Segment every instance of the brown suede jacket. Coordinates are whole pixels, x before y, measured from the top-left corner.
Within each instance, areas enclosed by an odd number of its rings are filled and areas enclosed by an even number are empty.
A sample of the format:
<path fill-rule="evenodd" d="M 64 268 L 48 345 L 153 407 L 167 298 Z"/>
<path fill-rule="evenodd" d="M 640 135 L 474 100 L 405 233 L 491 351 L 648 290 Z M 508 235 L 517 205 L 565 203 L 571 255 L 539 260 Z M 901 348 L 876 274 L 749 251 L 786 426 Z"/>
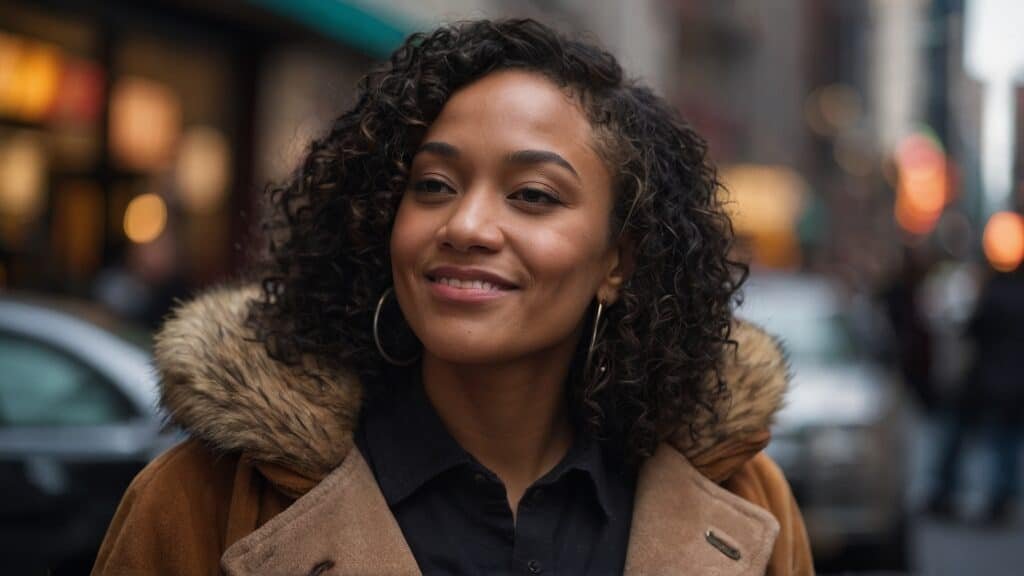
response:
<path fill-rule="evenodd" d="M 250 338 L 243 321 L 253 290 L 217 288 L 181 307 L 158 334 L 155 359 L 161 374 L 161 399 L 172 420 L 191 436 L 155 460 L 138 475 L 125 494 L 99 552 L 93 574 L 279 575 L 419 574 L 418 567 L 366 463 L 352 439 L 362 397 L 361 384 L 351 374 L 304 374 L 270 359 L 261 345 Z M 740 344 L 724 372 L 732 398 L 720 408 L 712 433 L 695 440 L 683 432 L 663 443 L 640 470 L 625 571 L 629 575 L 668 574 L 759 575 L 814 574 L 809 545 L 800 513 L 780 469 L 761 451 L 767 443 L 772 416 L 779 409 L 787 384 L 787 369 L 775 340 L 749 324 L 737 324 L 733 336 Z"/>

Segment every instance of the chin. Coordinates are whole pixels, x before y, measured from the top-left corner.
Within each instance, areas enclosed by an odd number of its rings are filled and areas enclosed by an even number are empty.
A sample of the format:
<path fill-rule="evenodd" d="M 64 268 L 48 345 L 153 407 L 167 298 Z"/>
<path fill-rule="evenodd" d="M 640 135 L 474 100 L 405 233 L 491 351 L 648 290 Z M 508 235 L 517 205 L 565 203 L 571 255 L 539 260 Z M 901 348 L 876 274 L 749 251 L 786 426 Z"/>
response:
<path fill-rule="evenodd" d="M 425 349 L 435 357 L 446 362 L 458 364 L 491 364 L 500 362 L 507 359 L 506 355 L 498 351 L 478 346 L 450 343 L 445 343 L 439 346 L 430 346 Z"/>
<path fill-rule="evenodd" d="M 431 335 L 426 339 L 421 339 L 425 348 L 432 356 L 447 362 L 465 364 L 485 364 L 502 362 L 512 357 L 508 347 L 500 345 L 498 340 L 492 337 L 487 337 L 485 343 L 483 338 L 471 334 L 461 333 L 462 334 Z"/>

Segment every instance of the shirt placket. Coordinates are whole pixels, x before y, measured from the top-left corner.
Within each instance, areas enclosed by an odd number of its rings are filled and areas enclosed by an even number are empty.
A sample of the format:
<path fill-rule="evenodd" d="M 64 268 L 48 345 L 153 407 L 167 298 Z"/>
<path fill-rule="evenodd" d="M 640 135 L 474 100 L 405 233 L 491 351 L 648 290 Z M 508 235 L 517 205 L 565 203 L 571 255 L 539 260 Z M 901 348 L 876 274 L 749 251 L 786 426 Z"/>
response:
<path fill-rule="evenodd" d="M 524 574 L 554 574 L 554 556 L 555 530 L 559 524 L 560 506 L 564 504 L 561 498 L 557 497 L 558 487 L 550 485 L 533 486 L 526 492 L 520 503 L 517 515 L 513 559 L 524 568 Z"/>

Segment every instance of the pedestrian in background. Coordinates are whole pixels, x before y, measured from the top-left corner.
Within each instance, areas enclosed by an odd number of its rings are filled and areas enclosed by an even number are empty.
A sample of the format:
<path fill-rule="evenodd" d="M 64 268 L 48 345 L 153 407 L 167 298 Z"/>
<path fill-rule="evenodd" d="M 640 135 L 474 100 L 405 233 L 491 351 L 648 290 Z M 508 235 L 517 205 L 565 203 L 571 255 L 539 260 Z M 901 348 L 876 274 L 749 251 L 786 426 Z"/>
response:
<path fill-rule="evenodd" d="M 908 387 L 915 401 L 927 415 L 932 415 L 939 405 L 932 372 L 934 339 L 923 309 L 922 294 L 925 280 L 931 270 L 931 260 L 921 247 L 909 247 L 905 249 L 903 265 L 882 293 L 882 299 L 893 333 L 892 341 L 884 353 L 889 361 L 897 365 L 903 381 Z"/>
<path fill-rule="evenodd" d="M 260 574 L 677 573 L 810 574 L 813 569 L 803 521 L 784 477 L 762 450 L 786 385 L 785 363 L 772 337 L 732 317 L 732 306 L 746 269 L 728 258 L 732 235 L 704 142 L 647 88 L 626 78 L 611 54 L 562 36 L 532 20 L 468 22 L 413 36 L 361 84 L 358 101 L 314 144 L 292 181 L 271 191 L 267 226 L 270 260 L 257 288 L 216 289 L 183 306 L 161 331 L 156 349 L 165 409 L 191 437 L 140 472 L 125 495 L 96 560 L 95 574 Z"/>
<path fill-rule="evenodd" d="M 971 430 L 981 430 L 994 452 L 990 491 L 982 517 L 983 521 L 995 524 L 1005 523 L 1011 516 L 1013 502 L 1019 488 L 1018 455 L 1024 421 L 1024 267 L 1020 267 L 1014 272 L 993 274 L 982 289 L 975 312 L 968 326 L 968 335 L 974 347 L 974 359 L 954 410 L 953 419 L 941 452 L 938 483 L 928 507 L 933 514 L 944 516 L 952 515 L 964 441 Z"/>

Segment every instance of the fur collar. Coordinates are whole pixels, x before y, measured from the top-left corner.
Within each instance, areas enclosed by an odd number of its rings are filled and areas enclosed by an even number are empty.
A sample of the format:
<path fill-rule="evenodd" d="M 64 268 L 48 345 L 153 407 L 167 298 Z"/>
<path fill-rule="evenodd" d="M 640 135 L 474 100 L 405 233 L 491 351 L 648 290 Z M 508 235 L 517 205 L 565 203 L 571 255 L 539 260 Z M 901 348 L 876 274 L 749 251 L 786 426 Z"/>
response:
<path fill-rule="evenodd" d="M 255 288 L 221 288 L 215 288 L 176 309 L 156 337 L 155 360 L 160 376 L 160 400 L 171 421 L 219 452 L 243 452 L 255 463 L 284 468 L 308 478 L 321 479 L 340 464 L 351 449 L 362 398 L 361 384 L 352 373 L 308 375 L 270 359 L 261 343 L 252 340 L 244 324 L 249 302 L 259 294 Z M 731 393 L 731 401 L 717 408 L 717 420 L 708 434 L 694 440 L 688 433 L 679 433 L 669 441 L 706 475 L 720 482 L 767 443 L 768 428 L 788 386 L 788 371 L 780 347 L 772 337 L 751 324 L 738 322 L 732 332 L 740 347 L 730 356 L 723 374 Z"/>

